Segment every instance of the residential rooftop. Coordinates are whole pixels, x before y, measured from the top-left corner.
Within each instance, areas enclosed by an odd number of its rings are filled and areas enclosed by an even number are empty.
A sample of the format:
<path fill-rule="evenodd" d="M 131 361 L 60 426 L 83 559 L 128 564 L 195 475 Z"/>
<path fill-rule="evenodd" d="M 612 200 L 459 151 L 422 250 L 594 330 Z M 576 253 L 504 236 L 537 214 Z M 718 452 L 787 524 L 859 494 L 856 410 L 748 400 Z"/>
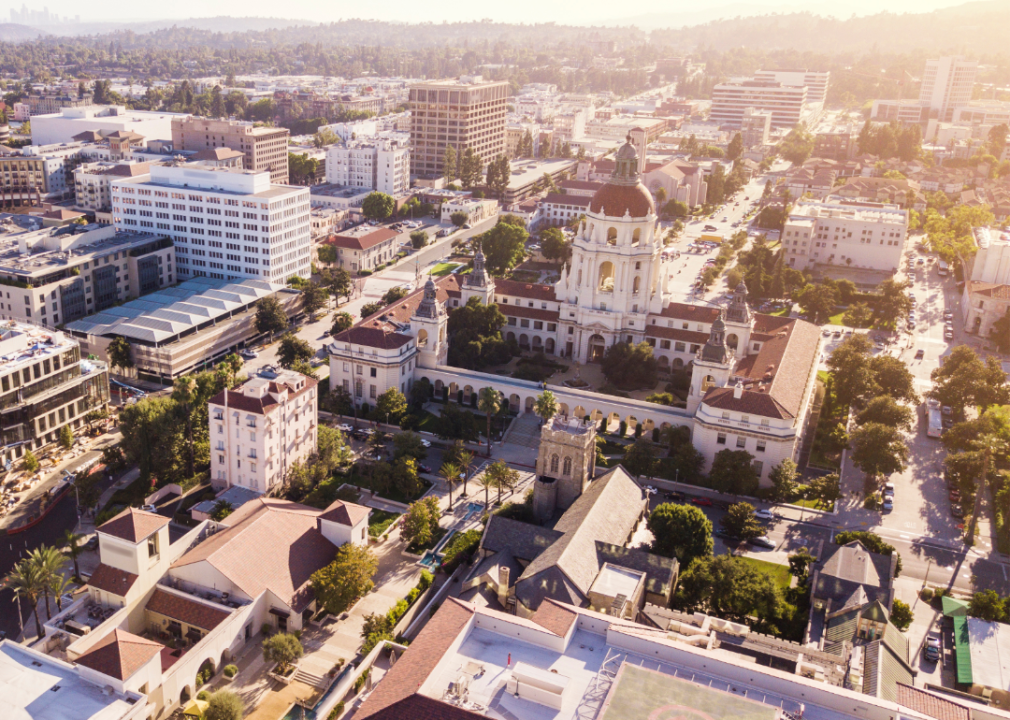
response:
<path fill-rule="evenodd" d="M 21 368 L 61 354 L 78 345 L 76 341 L 64 333 L 17 321 L 10 320 L 0 322 L 0 375 L 4 375 Z"/>

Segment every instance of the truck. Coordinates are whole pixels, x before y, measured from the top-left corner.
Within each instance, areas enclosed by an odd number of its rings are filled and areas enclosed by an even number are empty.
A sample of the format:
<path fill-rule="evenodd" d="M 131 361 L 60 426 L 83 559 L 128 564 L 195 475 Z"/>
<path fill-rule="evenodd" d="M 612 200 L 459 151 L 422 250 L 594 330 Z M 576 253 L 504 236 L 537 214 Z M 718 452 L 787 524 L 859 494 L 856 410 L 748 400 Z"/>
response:
<path fill-rule="evenodd" d="M 718 244 L 722 244 L 724 242 L 724 238 L 722 235 L 707 233 L 700 235 L 699 240 L 701 242 L 709 242 Z"/>
<path fill-rule="evenodd" d="M 949 268 L 948 264 L 944 261 L 940 260 L 937 265 L 938 275 L 942 277 L 946 276 L 948 274 Z"/>
<path fill-rule="evenodd" d="M 933 438 L 941 438 L 943 430 L 941 405 L 938 400 L 930 398 L 926 402 L 926 410 L 928 423 L 927 430 L 927 436 Z"/>

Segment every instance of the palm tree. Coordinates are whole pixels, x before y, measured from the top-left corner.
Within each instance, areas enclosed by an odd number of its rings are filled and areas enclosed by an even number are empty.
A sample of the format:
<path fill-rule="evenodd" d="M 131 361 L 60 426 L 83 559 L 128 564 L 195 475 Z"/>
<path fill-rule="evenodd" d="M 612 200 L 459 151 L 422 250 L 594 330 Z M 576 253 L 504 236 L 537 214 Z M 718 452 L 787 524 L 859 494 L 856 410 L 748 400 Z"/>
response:
<path fill-rule="evenodd" d="M 54 595 L 58 610 L 58 613 L 62 611 L 63 594 L 64 596 L 73 584 L 71 580 L 61 573 L 54 576 L 51 585 L 51 589 Z"/>
<path fill-rule="evenodd" d="M 449 509 L 452 509 L 452 491 L 453 483 L 459 480 L 460 470 L 459 466 L 450 462 L 446 462 L 441 467 L 439 473 L 446 481 L 449 489 Z"/>
<path fill-rule="evenodd" d="M 61 575 L 62 568 L 66 562 L 66 558 L 54 546 L 41 545 L 29 553 L 27 560 L 37 572 L 42 591 L 45 598 L 47 618 L 51 620 L 50 592 L 55 576 Z"/>
<path fill-rule="evenodd" d="M 492 387 L 485 387 L 480 390 L 479 394 L 478 409 L 482 412 L 486 413 L 487 419 L 487 457 L 490 457 L 492 446 L 491 421 L 492 415 L 499 412 L 501 403 L 501 397 L 498 392 Z"/>
<path fill-rule="evenodd" d="M 81 534 L 76 534 L 69 528 L 64 531 L 64 539 L 67 545 L 67 550 L 66 554 L 72 561 L 74 565 L 74 573 L 75 577 L 80 578 L 78 559 L 79 555 L 83 552 L 83 546 L 79 544 L 85 537 Z"/>
<path fill-rule="evenodd" d="M 498 498 L 497 503 L 500 504 L 501 500 L 502 489 L 506 487 L 510 489 L 515 487 L 518 483 L 519 477 L 518 472 L 511 468 L 502 460 L 497 460 L 488 468 L 487 473 L 491 474 L 494 486 L 498 489 Z"/>
<path fill-rule="evenodd" d="M 470 474 L 473 468 L 474 453 L 468 450 L 462 450 L 457 456 L 456 461 L 463 476 L 463 483 L 464 485 L 462 497 L 467 497 L 467 485 Z"/>
<path fill-rule="evenodd" d="M 38 601 L 43 588 L 43 584 L 40 579 L 38 570 L 27 560 L 23 560 L 14 567 L 4 578 L 2 582 L 3 587 L 11 590 L 16 597 L 28 600 L 34 615 L 37 631 L 37 636 L 40 640 L 45 636 L 43 627 L 38 616 Z M 20 603 L 18 603 L 18 611 L 20 614 Z"/>
<path fill-rule="evenodd" d="M 495 479 L 490 466 L 486 470 L 475 478 L 478 483 L 485 491 L 485 513 L 489 506 L 489 490 L 495 486 Z"/>
<path fill-rule="evenodd" d="M 549 422 L 553 416 L 557 413 L 557 405 L 556 396 L 550 390 L 546 390 L 537 397 L 535 403 L 535 412 L 542 418 L 544 422 Z"/>

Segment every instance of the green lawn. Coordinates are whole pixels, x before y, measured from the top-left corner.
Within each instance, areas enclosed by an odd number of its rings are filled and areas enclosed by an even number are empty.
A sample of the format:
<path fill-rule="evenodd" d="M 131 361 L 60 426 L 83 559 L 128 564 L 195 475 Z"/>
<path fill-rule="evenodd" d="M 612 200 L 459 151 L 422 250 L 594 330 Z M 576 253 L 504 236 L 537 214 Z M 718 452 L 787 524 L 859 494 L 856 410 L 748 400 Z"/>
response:
<path fill-rule="evenodd" d="M 378 537 L 383 534 L 396 519 L 400 517 L 399 513 L 385 511 L 373 509 L 369 519 L 369 535 L 372 537 Z"/>
<path fill-rule="evenodd" d="M 844 310 L 840 312 L 833 315 L 829 318 L 828 323 L 832 325 L 844 325 L 843 319 L 845 312 Z"/>
<path fill-rule="evenodd" d="M 831 511 L 833 507 L 824 507 L 820 501 L 815 499 L 805 499 L 802 498 L 790 501 L 790 504 L 809 508 L 817 510 L 824 510 Z"/>
<path fill-rule="evenodd" d="M 817 376 L 820 381 L 826 385 L 828 381 L 830 376 L 828 371 L 824 370 L 817 370 Z"/>
<path fill-rule="evenodd" d="M 788 317 L 792 309 L 791 305 L 781 309 L 768 314 L 775 316 L 784 317 Z"/>
<path fill-rule="evenodd" d="M 432 275 L 441 277 L 450 273 L 456 268 L 460 266 L 460 263 L 438 263 L 432 270 L 430 274 Z"/>
<path fill-rule="evenodd" d="M 744 556 L 742 559 L 759 571 L 771 576 L 774 582 L 784 590 L 789 588 L 791 580 L 788 566 Z"/>

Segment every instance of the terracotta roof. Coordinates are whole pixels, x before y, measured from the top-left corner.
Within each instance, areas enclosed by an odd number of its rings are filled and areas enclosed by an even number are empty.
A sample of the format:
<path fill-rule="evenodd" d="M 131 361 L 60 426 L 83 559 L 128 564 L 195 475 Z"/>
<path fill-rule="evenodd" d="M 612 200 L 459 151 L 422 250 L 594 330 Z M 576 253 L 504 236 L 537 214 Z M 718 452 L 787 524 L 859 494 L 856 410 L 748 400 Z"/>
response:
<path fill-rule="evenodd" d="M 901 705 L 937 720 L 970 720 L 971 714 L 969 708 L 933 693 L 898 682 L 896 702 Z"/>
<path fill-rule="evenodd" d="M 640 184 L 634 186 L 612 184 L 608 183 L 593 196 L 589 209 L 592 213 L 600 213 L 612 217 L 622 217 L 627 214 L 634 218 L 642 218 L 655 213 L 654 199 L 644 185 Z"/>
<path fill-rule="evenodd" d="M 349 249 L 366 250 L 378 244 L 396 237 L 398 233 L 388 228 L 380 227 L 367 234 L 350 236 L 337 234 L 332 236 L 324 242 L 327 244 Z"/>
<path fill-rule="evenodd" d="M 705 306 L 673 302 L 661 311 L 660 316 L 669 318 L 692 321 L 702 323 L 713 323 L 719 314 L 719 308 L 709 306 Z"/>
<path fill-rule="evenodd" d="M 227 391 L 227 405 L 229 410 L 265 415 L 280 404 L 276 399 L 276 395 L 286 389 L 289 391 L 289 400 L 299 396 L 317 385 L 318 381 L 307 376 L 304 387 L 296 392 L 292 386 L 284 382 L 272 382 L 268 392 L 263 397 L 251 397 L 241 392 L 241 386 L 235 389 Z M 207 403 L 220 406 L 225 406 L 225 390 L 210 399 Z"/>
<path fill-rule="evenodd" d="M 345 501 L 335 500 L 319 517 L 324 520 L 334 522 L 351 527 L 353 527 L 369 516 L 370 508 Z"/>
<path fill-rule="evenodd" d="M 407 718 L 411 720 L 486 720 L 487 716 L 482 713 L 477 713 L 419 694 L 412 694 L 397 702 L 392 705 L 367 716 L 376 720 L 403 720 Z M 365 718 L 360 713 L 354 717 Z"/>
<path fill-rule="evenodd" d="M 169 523 L 169 518 L 156 514 L 130 507 L 120 513 L 102 525 L 98 527 L 97 531 L 111 536 L 126 540 L 133 543 L 138 543 Z"/>
<path fill-rule="evenodd" d="M 123 630 L 116 628 L 94 645 L 87 652 L 76 659 L 76 663 L 116 679 L 125 681 L 131 677 L 153 658 L 160 655 L 164 646 L 159 643 L 137 636 Z"/>
<path fill-rule="evenodd" d="M 974 294 L 1001 300 L 1010 300 L 1010 285 L 972 281 L 970 282 L 970 294 Z"/>
<path fill-rule="evenodd" d="M 120 597 L 125 597 L 139 576 L 104 564 L 99 564 L 90 577 L 88 585 L 97 589 L 105 591 Z"/>
<path fill-rule="evenodd" d="M 578 618 L 578 614 L 570 607 L 562 604 L 550 598 L 546 598 L 532 617 L 533 621 L 545 629 L 563 638 Z"/>
<path fill-rule="evenodd" d="M 430 715 L 426 716 L 402 712 L 406 709 L 402 705 L 396 708 L 397 712 L 386 712 L 408 698 L 423 696 L 414 695 L 441 660 L 444 654 L 471 620 L 475 612 L 473 608 L 449 596 L 424 627 L 403 655 L 376 686 L 354 716 L 360 720 L 367 718 L 407 718 L 430 717 L 434 718 L 471 716 Z M 447 708 L 452 707 L 439 702 Z"/>
<path fill-rule="evenodd" d="M 334 341 L 349 343 L 384 349 L 393 349 L 401 347 L 412 340 L 412 336 L 379 328 L 355 326 L 334 336 Z"/>
<path fill-rule="evenodd" d="M 802 404 L 804 391 L 818 356 L 820 345 L 820 328 L 812 324 L 798 319 L 776 318 L 755 313 L 755 328 L 770 336 L 763 344 L 759 351 L 740 360 L 734 370 L 734 375 L 757 384 L 751 391 L 767 392 L 792 417 L 798 416 Z"/>
<path fill-rule="evenodd" d="M 166 616 L 173 619 L 208 631 L 212 630 L 230 615 L 228 611 L 212 607 L 204 603 L 157 588 L 146 605 L 146 610 Z"/>
<path fill-rule="evenodd" d="M 718 409 L 771 418 L 786 419 L 794 416 L 767 393 L 755 391 L 745 390 L 739 399 L 734 397 L 734 387 L 716 387 L 708 390 L 702 401 L 707 406 Z"/>
<path fill-rule="evenodd" d="M 337 549 L 316 529 L 319 510 L 292 502 L 261 497 L 246 503 L 222 521 L 228 528 L 206 539 L 180 558 L 172 567 L 178 567 L 205 562 L 225 576 L 249 598 L 256 598 L 267 589 L 294 611 L 301 611 L 311 599 L 310 576 L 332 561 Z"/>
<path fill-rule="evenodd" d="M 575 190 L 599 190 L 603 185 L 603 183 L 595 181 L 565 180 L 558 183 L 558 187 Z"/>
<path fill-rule="evenodd" d="M 516 296 L 534 300 L 549 301 L 557 301 L 553 285 L 545 285 L 525 283 L 506 279 L 495 279 L 495 296 Z"/>
<path fill-rule="evenodd" d="M 560 311 L 554 311 L 537 308 L 529 308 L 516 305 L 499 303 L 497 306 L 503 315 L 517 317 L 558 322 Z"/>
<path fill-rule="evenodd" d="M 42 217 L 48 219 L 71 220 L 86 215 L 83 213 L 63 208 L 60 208 L 47 211 L 42 214 Z"/>
<path fill-rule="evenodd" d="M 543 200 L 543 204 L 569 205 L 580 206 L 584 208 L 591 204 L 592 198 L 582 195 L 574 195 L 559 193 L 549 193 Z"/>
<path fill-rule="evenodd" d="M 115 166 L 109 170 L 108 174 L 117 176 L 132 177 L 147 174 L 151 171 L 148 163 L 122 163 Z"/>

